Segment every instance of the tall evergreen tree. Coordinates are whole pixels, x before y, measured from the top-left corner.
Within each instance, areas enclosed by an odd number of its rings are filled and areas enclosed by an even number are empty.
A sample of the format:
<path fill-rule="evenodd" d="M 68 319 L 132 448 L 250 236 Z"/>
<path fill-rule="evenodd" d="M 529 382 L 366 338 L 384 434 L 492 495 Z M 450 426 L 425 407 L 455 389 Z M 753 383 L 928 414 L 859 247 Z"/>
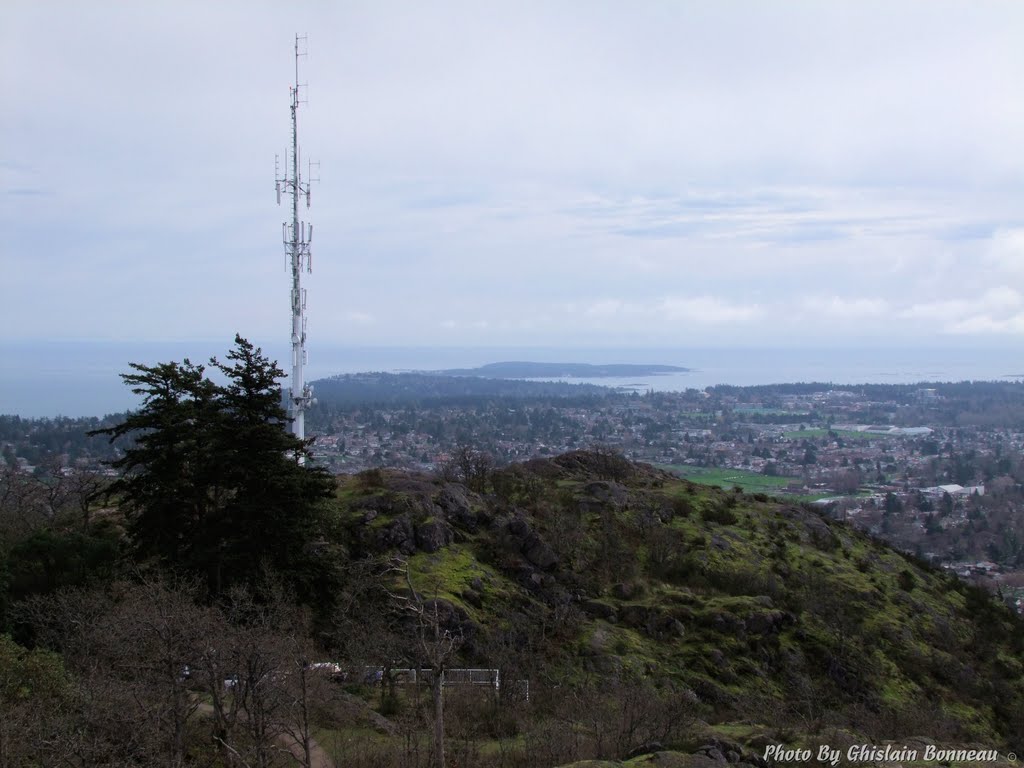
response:
<path fill-rule="evenodd" d="M 288 575 L 291 582 L 305 590 L 317 576 L 318 564 L 310 550 L 315 540 L 322 535 L 323 513 L 322 500 L 332 495 L 335 482 L 325 470 L 301 462 L 309 459 L 308 445 L 290 433 L 278 383 L 285 373 L 242 337 L 236 336 L 234 349 L 228 353 L 226 362 L 210 361 L 228 380 L 218 391 L 217 449 L 218 474 L 231 491 L 212 522 L 211 538 L 221 549 L 210 561 L 217 564 L 217 573 L 212 575 L 216 585 L 243 573 L 254 579 L 265 566 Z"/>
<path fill-rule="evenodd" d="M 114 438 L 135 435 L 135 444 L 112 465 L 124 473 L 110 488 L 124 511 L 137 556 L 155 559 L 165 566 L 205 575 L 211 595 L 220 594 L 233 584 L 258 582 L 269 570 L 307 596 L 323 574 L 323 565 L 312 550 L 312 543 L 322 535 L 323 500 L 333 494 L 334 481 L 326 471 L 301 462 L 308 457 L 308 446 L 287 431 L 288 417 L 282 406 L 279 382 L 285 373 L 248 341 L 237 335 L 225 362 L 209 361 L 227 380 L 221 385 L 206 378 L 206 369 L 187 360 L 149 366 L 130 364 L 135 372 L 121 376 L 136 394 L 143 395 L 143 406 L 118 425 L 101 432 Z"/>
<path fill-rule="evenodd" d="M 141 558 L 154 557 L 163 562 L 188 567 L 194 564 L 194 548 L 200 536 L 202 522 L 208 515 L 210 501 L 204 460 L 208 454 L 214 416 L 215 385 L 204 377 L 204 367 L 186 359 L 182 363 L 172 362 L 148 366 L 132 363 L 135 373 L 122 374 L 122 378 L 135 394 L 144 396 L 142 408 L 132 413 L 119 425 L 99 432 L 110 436 L 111 441 L 126 435 L 134 436 L 135 444 L 111 465 L 123 474 L 110 488 L 124 511 L 137 556 Z"/>

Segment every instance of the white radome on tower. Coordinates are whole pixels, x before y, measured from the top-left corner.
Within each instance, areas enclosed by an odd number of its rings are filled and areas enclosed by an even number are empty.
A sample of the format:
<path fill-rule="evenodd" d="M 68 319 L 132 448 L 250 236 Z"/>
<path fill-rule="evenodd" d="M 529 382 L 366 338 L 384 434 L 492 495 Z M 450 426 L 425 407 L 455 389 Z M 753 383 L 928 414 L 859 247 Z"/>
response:
<path fill-rule="evenodd" d="M 292 375 L 288 399 L 288 409 L 292 433 L 300 439 L 305 439 L 304 426 L 304 412 L 313 402 L 312 389 L 304 380 L 304 367 L 307 361 L 306 345 L 306 292 L 301 283 L 302 272 L 311 272 L 311 255 L 312 225 L 299 220 L 299 199 L 304 196 L 307 209 L 310 205 L 310 183 L 320 180 L 311 178 L 313 163 L 309 163 L 307 178 L 303 179 L 300 168 L 297 120 L 299 103 L 309 103 L 300 100 L 300 88 L 307 86 L 299 83 L 299 58 L 308 54 L 300 49 L 300 42 L 306 41 L 308 37 L 295 35 L 295 84 L 290 88 L 291 106 L 291 146 L 284 155 L 284 174 L 280 169 L 280 157 L 275 157 L 275 170 L 277 201 L 280 206 L 282 193 L 291 198 L 292 220 L 283 224 L 283 241 L 291 272 L 291 316 Z"/>

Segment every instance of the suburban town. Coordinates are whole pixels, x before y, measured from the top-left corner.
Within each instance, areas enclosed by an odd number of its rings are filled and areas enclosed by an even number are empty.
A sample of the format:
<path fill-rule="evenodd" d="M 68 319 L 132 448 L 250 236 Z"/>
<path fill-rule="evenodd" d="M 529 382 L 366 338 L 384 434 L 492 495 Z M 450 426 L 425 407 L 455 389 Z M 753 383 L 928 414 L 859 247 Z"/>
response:
<path fill-rule="evenodd" d="M 838 386 L 802 384 L 739 388 L 726 386 L 680 392 L 627 393 L 601 387 L 481 380 L 484 389 L 469 396 L 451 394 L 457 378 L 378 374 L 341 375 L 320 388 L 320 401 L 308 414 L 314 460 L 340 476 L 382 467 L 442 472 L 459 450 L 471 450 L 494 466 L 599 446 L 690 479 L 809 504 L 852 523 L 910 553 L 953 570 L 966 579 L 985 584 L 1024 611 L 1024 386 L 1012 383 Z M 0 438 L 6 465 L 22 474 L 61 473 L 68 477 L 111 475 L 104 462 L 119 455 L 119 445 L 84 433 L 106 423 L 102 420 L 32 420 L 4 417 Z"/>
<path fill-rule="evenodd" d="M 1020 385 L 969 385 L 832 387 L 805 385 L 657 392 L 511 402 L 486 398 L 473 405 L 422 402 L 379 408 L 324 409 L 316 416 L 315 456 L 336 472 L 353 473 L 373 467 L 394 466 L 433 472 L 442 468 L 459 446 L 471 446 L 498 465 L 598 445 L 611 448 L 631 459 L 651 463 L 689 479 L 807 502 L 845 519 L 906 550 L 1015 597 L 1018 608 L 1024 611 L 1024 431 Z"/>

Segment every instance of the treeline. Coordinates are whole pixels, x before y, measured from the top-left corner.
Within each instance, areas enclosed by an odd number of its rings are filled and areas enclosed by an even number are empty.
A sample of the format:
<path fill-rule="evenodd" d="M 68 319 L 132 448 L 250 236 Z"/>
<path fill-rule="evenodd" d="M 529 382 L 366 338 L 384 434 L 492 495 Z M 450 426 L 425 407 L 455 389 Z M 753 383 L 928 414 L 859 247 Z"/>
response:
<path fill-rule="evenodd" d="M 755 401 L 767 403 L 781 403 L 772 399 L 790 395 L 805 396 L 833 391 L 853 393 L 876 405 L 862 414 L 864 420 L 878 419 L 887 422 L 891 411 L 889 403 L 902 407 L 893 418 L 895 425 L 914 426 L 927 423 L 932 426 L 1024 429 L 1024 381 L 964 381 L 954 383 L 926 382 L 911 384 L 856 384 L 806 383 L 748 386 L 719 385 L 708 389 L 714 395 L 734 397 L 743 402 Z M 925 389 L 934 390 L 935 399 L 921 392 Z M 749 421 L 760 421 L 758 417 L 752 416 Z"/>
<path fill-rule="evenodd" d="M 24 418 L 14 415 L 0 415 L 0 444 L 5 462 L 12 466 L 17 456 L 35 467 L 51 462 L 54 458 L 64 456 L 68 465 L 81 461 L 97 466 L 101 462 L 115 459 L 126 445 L 125 441 L 111 441 L 101 436 L 88 434 L 93 431 L 109 427 L 121 422 L 126 414 L 120 413 L 99 417 L 71 418 L 67 417 L 45 418 Z"/>
<path fill-rule="evenodd" d="M 627 395 L 608 388 L 590 385 L 441 376 L 422 374 L 353 374 L 315 382 L 316 404 L 307 412 L 306 422 L 311 431 L 336 432 L 351 423 L 360 423 L 373 430 L 386 430 L 396 436 L 416 431 L 428 435 L 440 444 L 456 444 L 483 440 L 490 443 L 500 431 L 508 440 L 543 439 L 558 442 L 579 429 L 562 411 L 566 408 L 601 409 L 639 395 Z M 392 412 L 386 420 L 378 409 L 387 409 Z"/>
<path fill-rule="evenodd" d="M 307 421 L 311 428 L 328 433 L 345 431 L 358 424 L 373 432 L 386 432 L 396 438 L 413 433 L 424 434 L 438 446 L 448 448 L 467 443 L 489 445 L 500 439 L 515 445 L 541 440 L 557 444 L 565 441 L 572 442 L 585 438 L 584 428 L 563 411 L 562 405 L 545 399 L 521 401 L 513 403 L 500 399 L 481 398 L 475 402 L 457 406 L 437 402 L 400 408 L 385 415 L 372 406 L 358 405 L 332 407 L 325 404 L 311 411 Z M 599 401 L 577 405 L 599 411 Z"/>
<path fill-rule="evenodd" d="M 443 400 L 453 405 L 461 405 L 483 398 L 580 398 L 586 396 L 605 396 L 615 393 L 611 388 L 584 383 L 540 382 L 510 379 L 494 379 L 464 376 L 451 376 L 417 373 L 390 374 L 386 373 L 361 373 L 340 375 L 314 382 L 315 393 L 321 404 L 412 404 Z"/>

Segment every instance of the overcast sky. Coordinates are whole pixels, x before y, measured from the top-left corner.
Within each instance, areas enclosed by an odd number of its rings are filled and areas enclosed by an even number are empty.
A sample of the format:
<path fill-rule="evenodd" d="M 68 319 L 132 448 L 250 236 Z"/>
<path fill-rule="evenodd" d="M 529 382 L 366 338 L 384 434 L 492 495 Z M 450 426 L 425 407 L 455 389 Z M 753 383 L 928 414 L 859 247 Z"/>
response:
<path fill-rule="evenodd" d="M 322 163 L 306 219 L 315 225 L 313 274 L 308 277 L 310 349 L 319 345 L 677 345 L 936 343 L 1022 346 L 1024 334 L 1024 2 L 793 2 L 590 2 L 262 2 L 5 0 L 0 6 L 1 339 L 229 340 L 236 330 L 263 343 L 289 335 L 289 282 L 280 236 L 288 210 L 275 204 L 273 159 L 288 145 L 294 33 L 308 33 L 308 56 L 300 62 L 309 100 L 299 113 L 302 155 Z"/>

